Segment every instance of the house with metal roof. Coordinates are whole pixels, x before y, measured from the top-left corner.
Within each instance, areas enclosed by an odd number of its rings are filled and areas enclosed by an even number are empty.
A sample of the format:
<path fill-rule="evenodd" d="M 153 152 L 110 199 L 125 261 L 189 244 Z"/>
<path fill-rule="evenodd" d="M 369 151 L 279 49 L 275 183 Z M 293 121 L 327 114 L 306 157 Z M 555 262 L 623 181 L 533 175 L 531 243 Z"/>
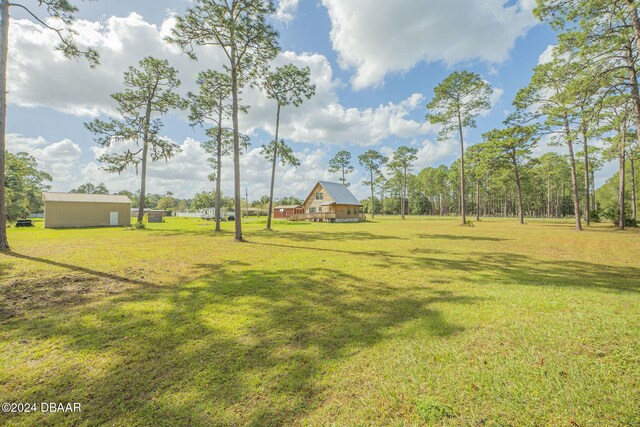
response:
<path fill-rule="evenodd" d="M 44 228 L 104 227 L 111 226 L 130 226 L 131 210 L 131 200 L 125 195 L 113 195 L 45 192 L 43 196 L 44 206 Z"/>
<path fill-rule="evenodd" d="M 313 188 L 305 200 L 303 204 L 304 213 L 293 215 L 288 218 L 292 220 L 305 221 L 334 222 L 358 222 L 364 220 L 362 205 L 344 184 L 324 181 L 319 181 Z"/>

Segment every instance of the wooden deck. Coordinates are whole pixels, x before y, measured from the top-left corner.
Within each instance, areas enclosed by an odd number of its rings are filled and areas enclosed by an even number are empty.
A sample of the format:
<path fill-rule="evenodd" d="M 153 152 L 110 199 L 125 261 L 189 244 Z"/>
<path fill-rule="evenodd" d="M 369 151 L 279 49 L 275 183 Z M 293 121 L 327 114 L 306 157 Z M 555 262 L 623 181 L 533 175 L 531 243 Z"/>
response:
<path fill-rule="evenodd" d="M 314 213 L 305 213 L 299 214 L 289 215 L 287 219 L 291 221 L 299 221 L 322 222 L 335 222 L 336 218 L 336 212 L 316 212 Z M 358 216 L 351 216 L 344 218 L 353 220 L 364 221 L 364 214 L 358 214 Z"/>

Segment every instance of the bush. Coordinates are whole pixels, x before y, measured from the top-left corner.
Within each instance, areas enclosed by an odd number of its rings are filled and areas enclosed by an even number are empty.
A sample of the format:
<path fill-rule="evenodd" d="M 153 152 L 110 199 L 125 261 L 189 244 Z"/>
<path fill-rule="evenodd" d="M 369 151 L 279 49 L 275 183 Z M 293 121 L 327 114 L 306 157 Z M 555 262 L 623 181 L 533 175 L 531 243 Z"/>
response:
<path fill-rule="evenodd" d="M 618 224 L 619 218 L 619 210 L 615 208 L 610 207 L 603 210 L 602 209 L 601 216 L 602 218 L 610 221 L 614 224 Z"/>
<path fill-rule="evenodd" d="M 612 224 L 617 225 L 619 224 L 620 214 L 620 210 L 616 208 L 610 207 L 604 210 L 603 210 L 601 214 L 602 218 L 609 220 Z M 638 222 L 629 217 L 625 215 L 625 227 L 638 227 Z"/>
<path fill-rule="evenodd" d="M 135 229 L 145 229 L 146 227 L 145 223 L 142 222 L 140 223 L 137 222 L 134 226 Z"/>
<path fill-rule="evenodd" d="M 597 210 L 591 210 L 590 213 L 590 220 L 597 223 L 601 222 L 600 212 Z"/>

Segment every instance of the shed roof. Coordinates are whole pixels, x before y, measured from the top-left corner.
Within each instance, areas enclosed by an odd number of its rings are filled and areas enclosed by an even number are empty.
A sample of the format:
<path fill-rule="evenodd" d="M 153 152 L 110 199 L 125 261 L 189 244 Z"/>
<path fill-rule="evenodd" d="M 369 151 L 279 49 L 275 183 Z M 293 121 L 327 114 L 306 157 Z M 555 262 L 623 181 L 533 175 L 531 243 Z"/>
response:
<path fill-rule="evenodd" d="M 272 209 L 290 209 L 299 208 L 303 206 L 301 205 L 279 205 L 281 206 L 276 206 Z"/>
<path fill-rule="evenodd" d="M 336 204 L 347 205 L 352 205 L 361 206 L 361 204 L 358 200 L 344 184 L 324 181 L 318 181 L 322 186 L 329 194 Z"/>
<path fill-rule="evenodd" d="M 98 203 L 115 203 L 130 204 L 131 200 L 125 195 L 113 195 L 93 194 L 71 193 L 43 192 L 43 200 L 46 202 L 75 202 Z"/>

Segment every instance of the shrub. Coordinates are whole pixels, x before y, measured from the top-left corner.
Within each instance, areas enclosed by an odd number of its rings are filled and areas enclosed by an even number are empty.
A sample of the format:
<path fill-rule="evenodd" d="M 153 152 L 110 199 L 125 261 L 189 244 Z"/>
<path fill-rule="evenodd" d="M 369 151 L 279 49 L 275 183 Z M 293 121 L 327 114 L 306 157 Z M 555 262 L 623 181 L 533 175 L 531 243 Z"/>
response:
<path fill-rule="evenodd" d="M 620 210 L 616 208 L 610 207 L 604 210 L 603 209 L 601 216 L 605 219 L 609 220 L 612 224 L 617 225 L 619 224 Z M 626 215 L 625 218 L 625 226 L 630 227 L 638 227 L 638 221 L 633 219 Z"/>

